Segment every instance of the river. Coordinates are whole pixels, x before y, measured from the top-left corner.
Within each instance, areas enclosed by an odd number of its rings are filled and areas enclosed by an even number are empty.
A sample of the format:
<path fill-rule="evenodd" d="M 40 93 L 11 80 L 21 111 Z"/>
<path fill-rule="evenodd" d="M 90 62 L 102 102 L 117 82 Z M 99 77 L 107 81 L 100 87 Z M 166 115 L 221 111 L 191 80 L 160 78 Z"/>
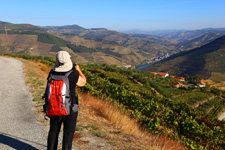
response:
<path fill-rule="evenodd" d="M 136 71 L 137 70 L 143 69 L 152 65 L 156 63 L 155 62 L 153 63 L 146 64 L 136 67 Z"/>

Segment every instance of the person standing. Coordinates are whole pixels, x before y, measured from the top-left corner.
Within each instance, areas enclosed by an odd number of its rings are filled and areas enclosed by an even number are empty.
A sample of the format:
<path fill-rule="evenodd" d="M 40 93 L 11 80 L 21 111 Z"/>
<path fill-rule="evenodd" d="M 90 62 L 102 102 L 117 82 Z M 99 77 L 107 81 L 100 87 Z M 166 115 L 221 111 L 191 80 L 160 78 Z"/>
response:
<path fill-rule="evenodd" d="M 75 131 L 78 114 L 78 109 L 79 107 L 78 102 L 78 98 L 76 98 L 76 91 L 75 93 L 76 86 L 81 87 L 85 85 L 86 83 L 86 78 L 82 72 L 78 64 L 76 62 L 74 67 L 78 74 L 73 71 L 70 73 L 68 77 L 69 81 L 70 97 L 70 101 L 74 101 L 73 102 L 74 105 L 70 114 L 66 116 L 50 116 L 50 128 L 48 136 L 47 145 L 47 149 L 50 150 L 57 150 L 58 144 L 58 138 L 60 131 L 62 123 L 63 125 L 63 133 L 62 150 L 71 150 L 72 148 L 72 144 L 73 138 Z M 65 74 L 73 69 L 73 64 L 71 58 L 71 57 L 67 51 L 59 51 L 56 55 L 56 60 L 54 68 L 49 72 L 49 74 L 48 79 L 50 75 L 50 74 L 59 75 L 65 75 Z"/>

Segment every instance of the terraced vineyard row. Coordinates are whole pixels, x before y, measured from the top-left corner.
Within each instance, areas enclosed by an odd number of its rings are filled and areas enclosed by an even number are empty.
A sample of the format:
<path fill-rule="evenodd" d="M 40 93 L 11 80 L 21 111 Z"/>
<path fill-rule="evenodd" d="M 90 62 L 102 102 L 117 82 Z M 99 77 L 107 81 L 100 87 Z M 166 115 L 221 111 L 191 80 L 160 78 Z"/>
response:
<path fill-rule="evenodd" d="M 207 115 L 209 110 L 213 109 L 214 105 L 217 104 L 220 99 L 221 98 L 216 97 L 215 98 L 208 101 L 198 107 L 198 110 L 202 112 L 203 116 L 206 116 Z"/>
<path fill-rule="evenodd" d="M 206 115 L 214 116 L 218 116 L 219 113 L 223 110 L 225 103 L 225 99 L 219 99 L 213 106 L 215 107 Z"/>

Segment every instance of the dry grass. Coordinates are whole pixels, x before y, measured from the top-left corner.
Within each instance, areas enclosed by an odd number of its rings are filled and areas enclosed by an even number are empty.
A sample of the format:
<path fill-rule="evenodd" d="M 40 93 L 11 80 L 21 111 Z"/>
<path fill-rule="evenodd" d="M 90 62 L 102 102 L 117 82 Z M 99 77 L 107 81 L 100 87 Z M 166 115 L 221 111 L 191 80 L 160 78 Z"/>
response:
<path fill-rule="evenodd" d="M 38 61 L 30 61 L 22 59 L 18 59 L 23 62 L 23 65 L 24 73 L 26 77 L 26 82 L 29 87 L 30 92 L 32 93 L 33 101 L 35 101 L 36 107 L 38 111 L 38 112 L 42 112 L 42 107 L 44 102 L 42 98 L 43 94 L 44 94 L 48 73 L 49 72 L 51 68 L 48 66 L 43 64 Z"/>
<path fill-rule="evenodd" d="M 83 101 L 81 103 L 90 108 L 95 110 L 96 114 L 101 116 L 113 123 L 115 127 L 120 129 L 130 134 L 134 134 L 138 135 L 141 133 L 140 128 L 136 120 L 132 119 L 121 110 L 108 101 L 104 101 L 94 97 L 92 95 L 84 93 L 81 94 L 81 96 Z"/>
<path fill-rule="evenodd" d="M 146 146 L 141 149 L 167 150 L 183 150 L 185 149 L 182 145 L 177 142 L 173 141 L 165 136 L 160 136 L 152 135 L 142 128 L 140 126 L 135 119 L 132 119 L 120 109 L 112 104 L 112 103 L 108 101 L 104 101 L 93 96 L 89 94 L 83 93 L 78 94 L 81 96 L 80 103 L 86 107 L 88 107 L 93 110 L 94 110 L 95 115 L 99 115 L 99 116 L 103 117 L 112 123 L 115 128 L 120 130 L 130 135 L 131 136 L 136 137 L 134 142 L 140 142 Z"/>

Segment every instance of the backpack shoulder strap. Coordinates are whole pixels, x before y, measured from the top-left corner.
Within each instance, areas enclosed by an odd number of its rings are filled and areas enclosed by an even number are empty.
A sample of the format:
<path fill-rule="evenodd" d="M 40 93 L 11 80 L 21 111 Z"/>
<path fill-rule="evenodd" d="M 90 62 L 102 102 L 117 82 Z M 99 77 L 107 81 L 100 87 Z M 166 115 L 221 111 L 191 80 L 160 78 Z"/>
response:
<path fill-rule="evenodd" d="M 65 82 L 68 78 L 70 74 L 70 73 L 74 72 L 71 70 L 67 72 L 63 75 L 59 75 L 61 74 L 57 75 L 53 74 L 53 70 L 50 71 L 50 72 L 47 80 L 50 81 L 53 79 L 55 80 L 59 80 L 59 79 L 64 81 Z"/>
<path fill-rule="evenodd" d="M 53 69 L 51 69 L 49 73 L 49 75 L 47 79 L 49 82 L 51 80 L 52 76 Z"/>
<path fill-rule="evenodd" d="M 65 77 L 68 78 L 68 76 L 74 71 L 71 70 L 65 74 Z"/>
<path fill-rule="evenodd" d="M 69 77 L 68 79 L 69 75 L 74 71 L 71 70 L 65 74 L 65 76 L 68 80 L 69 82 Z M 70 108 L 72 112 L 72 108 L 74 107 L 74 100 L 73 99 L 69 102 L 71 102 L 71 107 Z M 72 98 L 71 94 L 70 97 L 71 98 Z M 76 91 L 74 92 L 76 93 Z M 78 94 L 74 94 L 76 95 Z"/>

